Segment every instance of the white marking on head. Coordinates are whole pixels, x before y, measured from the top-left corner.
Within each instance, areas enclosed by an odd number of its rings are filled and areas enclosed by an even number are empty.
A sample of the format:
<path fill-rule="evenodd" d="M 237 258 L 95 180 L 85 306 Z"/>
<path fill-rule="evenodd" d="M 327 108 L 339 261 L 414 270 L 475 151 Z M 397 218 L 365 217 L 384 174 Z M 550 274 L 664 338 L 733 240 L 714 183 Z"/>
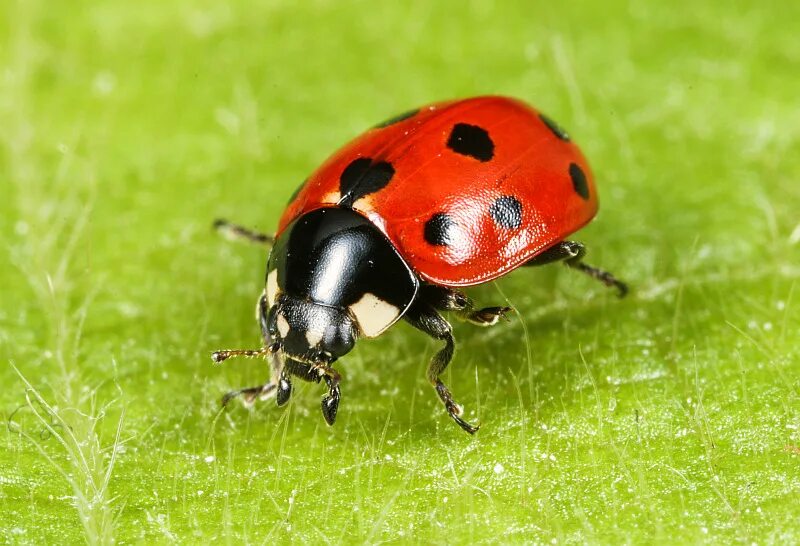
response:
<path fill-rule="evenodd" d="M 286 319 L 283 315 L 279 313 L 276 320 L 277 324 L 278 330 L 282 338 L 285 338 L 288 334 L 290 329 L 290 325 Z"/>
<path fill-rule="evenodd" d="M 279 292 L 278 277 L 277 268 L 268 274 L 266 284 L 266 289 L 267 299 L 269 306 L 275 305 L 275 301 Z"/>
<path fill-rule="evenodd" d="M 309 347 L 316 347 L 323 338 L 323 333 L 309 330 L 306 333 L 306 337 Z"/>
<path fill-rule="evenodd" d="M 360 300 L 350 306 L 350 310 L 356 318 L 360 328 L 366 337 L 376 337 L 397 320 L 400 314 L 400 309 L 370 293 L 366 293 Z"/>

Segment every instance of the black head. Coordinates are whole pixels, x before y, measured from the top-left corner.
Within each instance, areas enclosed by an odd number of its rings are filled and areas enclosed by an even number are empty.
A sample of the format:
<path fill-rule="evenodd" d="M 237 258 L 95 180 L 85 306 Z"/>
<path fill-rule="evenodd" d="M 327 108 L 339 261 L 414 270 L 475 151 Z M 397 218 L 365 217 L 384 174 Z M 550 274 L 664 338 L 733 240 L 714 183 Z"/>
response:
<path fill-rule="evenodd" d="M 278 300 L 267 312 L 265 319 L 270 338 L 279 344 L 282 352 L 296 360 L 310 363 L 323 362 L 330 363 L 352 350 L 358 336 L 358 328 L 349 313 L 343 309 L 319 304 L 283 293 L 279 296 Z"/>
<path fill-rule="evenodd" d="M 350 209 L 326 208 L 307 213 L 290 224 L 277 239 L 268 262 L 266 284 L 266 301 L 262 304 L 261 319 L 265 335 L 278 343 L 285 355 L 306 362 L 317 362 L 321 359 L 335 359 L 351 351 L 358 337 L 376 337 L 401 317 L 413 300 L 418 286 L 417 278 L 386 237 L 368 220 Z"/>

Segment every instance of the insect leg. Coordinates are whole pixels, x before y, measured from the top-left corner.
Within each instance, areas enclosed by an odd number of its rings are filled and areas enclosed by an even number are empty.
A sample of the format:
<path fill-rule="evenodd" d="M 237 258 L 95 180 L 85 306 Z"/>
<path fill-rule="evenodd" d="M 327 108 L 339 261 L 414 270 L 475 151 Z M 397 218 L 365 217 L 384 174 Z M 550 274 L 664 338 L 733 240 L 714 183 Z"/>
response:
<path fill-rule="evenodd" d="M 270 380 L 263 385 L 231 391 L 224 395 L 221 402 L 224 407 L 234 398 L 242 396 L 246 407 L 252 406 L 256 398 L 263 400 L 276 396 L 277 404 L 281 406 L 288 402 L 291 392 L 291 384 L 285 372 L 283 362 L 277 353 L 279 346 L 272 341 L 267 324 L 267 315 L 268 305 L 266 295 L 262 294 L 259 298 L 256 308 L 256 315 L 260 325 L 264 346 L 257 350 L 225 350 L 217 351 L 212 354 L 212 359 L 218 363 L 235 356 L 240 356 L 270 359 L 272 373 Z"/>
<path fill-rule="evenodd" d="M 213 224 L 214 229 L 227 238 L 231 240 L 242 240 L 266 246 L 273 246 L 275 236 L 254 231 L 240 225 L 231 223 L 224 219 L 216 219 Z"/>
<path fill-rule="evenodd" d="M 500 319 L 506 319 L 506 314 L 511 311 L 511 307 L 499 306 L 487 307 L 475 310 L 473 301 L 461 291 L 447 287 L 432 285 L 423 285 L 421 289 L 421 299 L 427 302 L 435 309 L 441 311 L 453 311 L 461 319 L 480 326 L 491 326 L 497 324 Z"/>
<path fill-rule="evenodd" d="M 526 266 L 537 266 L 562 261 L 569 267 L 579 270 L 609 287 L 613 287 L 617 289 L 619 297 L 624 297 L 628 292 L 628 286 L 623 282 L 619 280 L 610 272 L 588 265 L 582 261 L 586 253 L 586 248 L 582 243 L 574 241 L 562 241 L 532 259 L 524 264 Z"/>
<path fill-rule="evenodd" d="M 339 384 L 341 380 L 341 376 L 337 370 L 327 365 L 319 364 L 314 367 L 325 381 L 328 387 L 328 394 L 321 400 L 321 409 L 325 420 L 328 425 L 332 426 L 335 422 L 340 401 L 340 391 Z"/>
<path fill-rule="evenodd" d="M 419 300 L 407 311 L 405 318 L 411 325 L 432 337 L 445 342 L 445 346 L 434 355 L 427 369 L 427 378 L 433 386 L 451 418 L 465 431 L 471 435 L 478 431 L 480 425 L 472 425 L 462 419 L 463 408 L 455 402 L 450 391 L 440 378 L 453 356 L 455 345 L 450 324 L 429 304 L 423 300 Z"/>
<path fill-rule="evenodd" d="M 274 384 L 276 388 L 276 404 L 280 407 L 285 405 L 289 401 L 292 390 L 292 385 L 289 376 L 289 372 L 285 367 L 276 371 L 277 378 L 273 377 L 269 384 Z"/>
<path fill-rule="evenodd" d="M 277 348 L 271 345 L 260 349 L 254 350 L 223 350 L 212 352 L 212 360 L 216 363 L 220 363 L 232 357 L 239 356 L 254 358 L 267 358 L 271 360 L 273 371 L 273 378 L 265 384 L 258 386 L 234 390 L 225 394 L 222 399 L 221 403 L 224 407 L 234 398 L 242 396 L 246 406 L 252 406 L 256 399 L 266 400 L 276 394 L 281 395 L 281 391 L 276 389 L 281 385 L 276 377 L 281 372 L 276 363 L 280 361 L 274 353 Z M 288 401 L 288 394 L 286 398 Z"/>
<path fill-rule="evenodd" d="M 270 382 L 266 384 L 253 387 L 245 388 L 228 392 L 223 397 L 220 404 L 224 407 L 233 399 L 239 396 L 242 396 L 246 407 L 251 407 L 254 403 L 256 398 L 260 398 L 264 399 L 273 395 L 275 390 L 276 385 Z"/>

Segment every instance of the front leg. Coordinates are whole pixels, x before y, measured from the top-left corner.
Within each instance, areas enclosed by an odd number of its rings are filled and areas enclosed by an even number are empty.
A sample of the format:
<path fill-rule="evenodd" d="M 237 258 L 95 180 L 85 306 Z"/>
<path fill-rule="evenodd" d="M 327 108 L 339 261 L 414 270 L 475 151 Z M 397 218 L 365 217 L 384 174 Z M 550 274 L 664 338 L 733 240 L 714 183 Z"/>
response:
<path fill-rule="evenodd" d="M 234 398 L 241 396 L 246 407 L 252 406 L 257 398 L 264 400 L 268 399 L 277 394 L 279 403 L 281 405 L 281 398 L 289 399 L 283 382 L 279 381 L 278 377 L 282 377 L 279 359 L 275 353 L 277 349 L 276 344 L 256 350 L 220 350 L 212 353 L 212 360 L 216 363 L 220 363 L 232 357 L 240 356 L 252 358 L 265 358 L 271 360 L 273 372 L 272 377 L 269 381 L 262 385 L 234 390 L 225 394 L 221 401 L 222 407 L 226 406 Z M 291 388 L 289 383 L 289 393 Z"/>
<path fill-rule="evenodd" d="M 326 365 L 324 366 L 320 365 L 318 368 L 319 372 L 323 374 L 323 378 L 328 386 L 328 394 L 321 400 L 321 409 L 325 420 L 328 425 L 332 426 L 335 422 L 340 401 L 340 390 L 339 385 L 341 378 L 340 374 L 334 369 Z"/>
<path fill-rule="evenodd" d="M 441 311 L 453 311 L 461 319 L 480 326 L 491 326 L 497 324 L 500 319 L 506 319 L 506 314 L 511 311 L 511 307 L 503 306 L 497 306 L 474 309 L 474 302 L 461 291 L 447 287 L 429 284 L 420 287 L 420 299 L 424 300 L 435 309 Z"/>
<path fill-rule="evenodd" d="M 252 406 L 256 399 L 266 400 L 276 395 L 277 406 L 281 406 L 288 402 L 291 392 L 291 383 L 282 361 L 278 354 L 279 344 L 272 342 L 266 322 L 268 304 L 266 294 L 262 294 L 257 302 L 256 313 L 261 329 L 264 346 L 260 349 L 254 350 L 225 350 L 215 351 L 212 355 L 212 360 L 216 363 L 220 363 L 234 356 L 241 356 L 253 358 L 264 358 L 270 361 L 272 373 L 269 381 L 262 385 L 234 390 L 229 392 L 224 395 L 221 402 L 222 406 L 226 406 L 232 399 L 241 396 L 246 407 Z"/>
<path fill-rule="evenodd" d="M 437 312 L 435 308 L 423 299 L 420 299 L 409 308 L 404 317 L 411 325 L 432 337 L 445 342 L 445 346 L 434 355 L 427 369 L 427 378 L 433 386 L 451 418 L 467 433 L 474 434 L 478 430 L 480 425 L 473 425 L 462 419 L 463 408 L 455 402 L 450 391 L 440 378 L 453 356 L 455 345 L 450 324 Z"/>
<path fill-rule="evenodd" d="M 331 366 L 334 360 L 320 359 L 315 363 L 306 362 L 287 357 L 278 386 L 278 404 L 282 406 L 281 390 L 286 384 L 286 393 L 285 398 L 287 402 L 291 387 L 289 380 L 290 375 L 306 381 L 318 383 L 324 380 L 328 388 L 328 392 L 321 402 L 321 409 L 325 420 L 328 425 L 334 425 L 336 418 L 341 396 L 339 384 L 341 380 L 341 374 Z"/>

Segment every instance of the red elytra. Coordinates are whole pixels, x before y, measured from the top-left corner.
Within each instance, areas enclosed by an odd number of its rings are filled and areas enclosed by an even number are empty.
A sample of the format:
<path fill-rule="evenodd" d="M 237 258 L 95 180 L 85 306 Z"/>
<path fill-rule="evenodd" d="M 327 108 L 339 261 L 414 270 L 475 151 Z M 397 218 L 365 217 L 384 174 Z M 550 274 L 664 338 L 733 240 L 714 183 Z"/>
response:
<path fill-rule="evenodd" d="M 387 124 L 370 129 L 337 151 L 309 177 L 280 218 L 278 237 L 288 224 L 308 211 L 343 204 L 342 183 L 344 171 L 361 157 L 390 165 L 390 181 L 374 191 L 360 191 L 350 206 L 378 226 L 421 279 L 444 286 L 470 286 L 493 280 L 518 267 L 588 223 L 597 212 L 598 202 L 591 171 L 582 153 L 554 123 L 533 108 L 514 98 L 490 96 L 431 104 Z M 431 240 L 431 233 L 441 236 L 445 229 L 445 240 Z M 463 134 L 455 134 L 455 125 L 462 125 Z"/>

